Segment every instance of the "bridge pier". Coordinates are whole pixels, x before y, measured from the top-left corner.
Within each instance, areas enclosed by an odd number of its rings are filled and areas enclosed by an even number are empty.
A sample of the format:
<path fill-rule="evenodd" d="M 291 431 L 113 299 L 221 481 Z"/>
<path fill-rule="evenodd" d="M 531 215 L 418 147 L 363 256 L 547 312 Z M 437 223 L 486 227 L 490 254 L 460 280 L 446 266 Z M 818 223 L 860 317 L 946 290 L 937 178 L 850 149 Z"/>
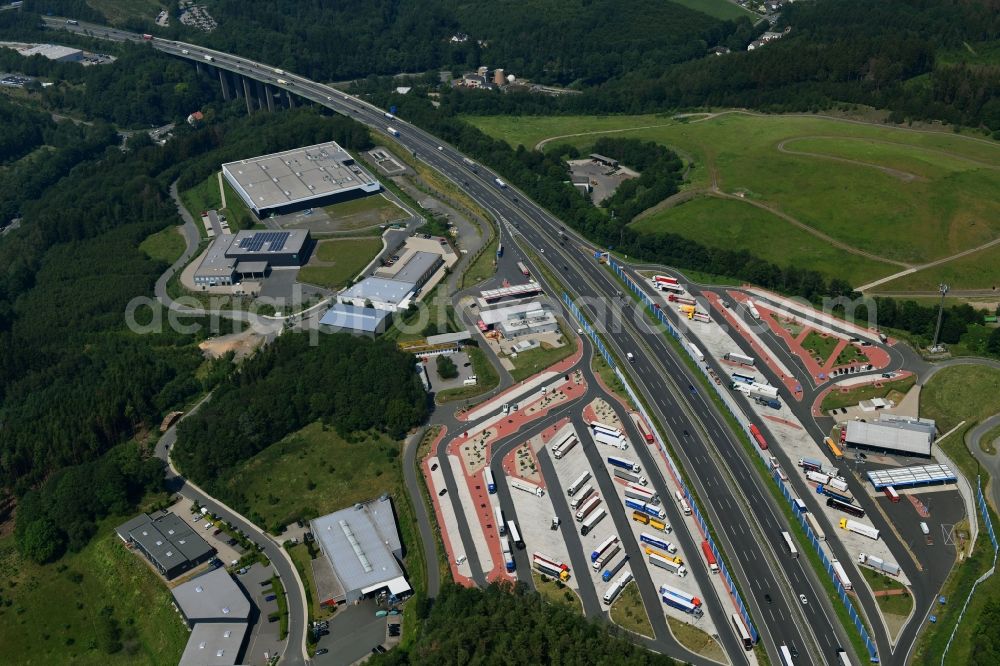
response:
<path fill-rule="evenodd" d="M 295 103 L 293 99 L 293 97 L 290 91 L 285 91 L 288 103 L 288 105 L 290 109 L 294 109 L 295 107 Z"/>
<path fill-rule="evenodd" d="M 230 101 L 231 97 L 232 97 L 229 88 L 228 77 L 226 71 L 220 68 L 218 70 L 220 83 L 223 99 L 226 101 Z"/>
<path fill-rule="evenodd" d="M 264 84 L 265 91 L 268 111 L 274 112 L 275 108 L 274 101 L 274 91 L 269 84 Z"/>
<path fill-rule="evenodd" d="M 247 77 L 240 77 L 242 80 L 242 85 L 248 113 L 248 115 L 252 115 L 253 110 L 252 107 L 252 96 L 250 90 L 250 86 Z"/>

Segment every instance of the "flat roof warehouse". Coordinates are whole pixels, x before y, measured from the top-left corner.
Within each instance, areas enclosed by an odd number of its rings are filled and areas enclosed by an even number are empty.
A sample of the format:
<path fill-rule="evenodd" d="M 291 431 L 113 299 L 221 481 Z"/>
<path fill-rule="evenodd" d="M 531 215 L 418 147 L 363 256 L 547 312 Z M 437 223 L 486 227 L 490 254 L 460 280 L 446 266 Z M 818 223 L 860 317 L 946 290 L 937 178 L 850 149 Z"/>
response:
<path fill-rule="evenodd" d="M 354 193 L 373 193 L 380 190 L 380 183 L 354 162 L 353 156 L 333 141 L 287 151 L 222 164 L 223 175 L 244 201 L 259 216 L 316 202 L 321 199 L 340 197 Z"/>

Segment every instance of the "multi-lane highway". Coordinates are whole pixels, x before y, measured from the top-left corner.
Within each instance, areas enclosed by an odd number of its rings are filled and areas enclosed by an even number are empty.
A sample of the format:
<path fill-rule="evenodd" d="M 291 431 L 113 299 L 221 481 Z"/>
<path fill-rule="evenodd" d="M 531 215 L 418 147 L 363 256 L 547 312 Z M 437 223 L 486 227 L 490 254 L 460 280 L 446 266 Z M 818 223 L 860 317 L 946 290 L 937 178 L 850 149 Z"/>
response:
<path fill-rule="evenodd" d="M 621 359 L 628 351 L 635 355 L 635 365 L 627 369 L 636 388 L 648 398 L 654 415 L 665 429 L 693 483 L 708 517 L 719 533 L 720 541 L 771 659 L 779 662 L 778 645 L 796 646 L 800 653 L 799 663 L 825 663 L 836 647 L 848 643 L 819 583 L 804 561 L 783 558 L 764 534 L 787 529 L 784 518 L 746 457 L 746 452 L 710 402 L 688 386 L 694 384 L 688 370 L 660 332 L 626 316 L 620 329 L 614 332 L 595 309 L 588 314 Z M 511 187 L 499 188 L 494 183 L 495 174 L 484 168 L 470 166 L 460 152 L 396 117 L 390 123 L 401 133 L 395 140 L 454 183 L 496 217 L 501 229 L 513 234 L 516 241 L 537 250 L 538 255 L 556 269 L 564 283 L 592 305 L 611 302 L 620 287 L 613 275 L 586 255 L 587 244 L 572 234 L 561 244 L 559 221 Z M 275 68 L 192 44 L 154 39 L 151 46 L 168 53 L 225 70 L 283 89 L 344 114 L 384 133 L 388 121 L 383 111 L 363 101 L 291 73 L 279 75 L 287 84 L 278 84 Z M 49 19 L 50 25 L 109 39 L 141 41 L 140 35 L 94 25 L 65 25 L 65 20 Z M 806 604 L 800 603 L 798 594 L 806 595 Z"/>

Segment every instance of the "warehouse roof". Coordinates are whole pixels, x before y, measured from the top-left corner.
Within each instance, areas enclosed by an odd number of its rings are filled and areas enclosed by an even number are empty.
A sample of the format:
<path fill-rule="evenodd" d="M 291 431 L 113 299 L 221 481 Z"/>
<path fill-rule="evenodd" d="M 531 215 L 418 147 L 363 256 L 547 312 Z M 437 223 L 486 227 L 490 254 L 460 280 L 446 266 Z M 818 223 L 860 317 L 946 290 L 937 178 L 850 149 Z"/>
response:
<path fill-rule="evenodd" d="M 905 422 L 882 421 L 871 423 L 860 421 L 849 421 L 847 427 L 846 442 L 852 445 L 861 446 L 918 454 L 929 456 L 934 438 L 934 430 L 925 424 Z"/>
<path fill-rule="evenodd" d="M 345 590 L 360 590 L 364 593 L 388 586 L 392 592 L 398 594 L 409 590 L 401 567 L 397 559 L 402 553 L 391 501 L 387 496 L 364 504 L 358 504 L 311 521 L 312 531 L 330 562 L 337 577 Z"/>
<path fill-rule="evenodd" d="M 350 304 L 335 304 L 321 317 L 320 324 L 331 326 L 343 329 L 348 329 L 365 332 L 376 332 L 382 321 L 391 314 L 385 310 L 355 306 Z"/>
<path fill-rule="evenodd" d="M 236 264 L 236 260 L 227 256 L 227 252 L 234 237 L 227 234 L 226 235 L 216 236 L 209 247 L 201 263 L 195 273 L 195 277 L 204 277 L 231 276 Z"/>
<path fill-rule="evenodd" d="M 278 255 L 301 254 L 306 243 L 309 238 L 309 231 L 300 229 L 279 231 L 244 230 L 237 233 L 232 239 L 231 243 L 226 251 L 226 256 L 238 259 L 248 255 Z"/>
<path fill-rule="evenodd" d="M 236 663 L 248 626 L 245 622 L 228 623 L 200 622 L 194 626 L 184 651 L 177 666 L 228 666 Z"/>
<path fill-rule="evenodd" d="M 518 304 L 491 310 L 480 311 L 480 319 L 487 325 L 493 325 L 514 318 L 522 318 L 527 313 L 532 313 L 544 310 L 542 304 L 536 300 L 531 302 Z"/>
<path fill-rule="evenodd" d="M 52 60 L 60 60 L 71 56 L 76 57 L 82 57 L 82 51 L 81 49 L 51 44 L 41 44 L 18 51 L 23 56 L 29 57 L 35 55 L 41 55 Z"/>
<path fill-rule="evenodd" d="M 245 594 L 225 568 L 218 568 L 175 587 L 172 592 L 178 606 L 189 621 L 194 622 L 202 620 L 225 620 L 231 622 L 246 621 L 250 614 L 251 608 L 250 603 Z"/>
<path fill-rule="evenodd" d="M 411 282 L 415 283 L 422 282 L 425 273 L 435 267 L 443 261 L 439 254 L 421 251 L 416 251 L 411 254 L 409 258 L 403 266 L 393 277 L 394 280 L 405 282 Z"/>
<path fill-rule="evenodd" d="M 426 343 L 430 345 L 456 343 L 471 339 L 472 335 L 467 329 L 456 333 L 448 333 L 429 336 L 426 339 Z"/>
<path fill-rule="evenodd" d="M 157 517 L 143 516 L 145 520 L 140 521 L 133 519 L 137 524 L 129 530 L 128 536 L 143 547 L 145 551 L 165 569 L 169 570 L 184 560 L 197 561 L 212 553 L 214 549 L 191 528 L 188 524 L 173 513 L 165 513 Z"/>
<path fill-rule="evenodd" d="M 334 141 L 223 164 L 223 173 L 244 200 L 257 211 L 303 202 L 322 197 L 359 191 L 369 193 L 377 192 L 380 188 L 379 182 L 354 162 L 350 154 Z"/>
<path fill-rule="evenodd" d="M 401 303 L 416 290 L 416 283 L 375 277 L 368 277 L 345 290 L 340 293 L 341 298 L 362 299 L 397 305 Z"/>
<path fill-rule="evenodd" d="M 241 261 L 236 262 L 235 271 L 242 274 L 259 273 L 265 273 L 268 266 L 268 261 Z"/>

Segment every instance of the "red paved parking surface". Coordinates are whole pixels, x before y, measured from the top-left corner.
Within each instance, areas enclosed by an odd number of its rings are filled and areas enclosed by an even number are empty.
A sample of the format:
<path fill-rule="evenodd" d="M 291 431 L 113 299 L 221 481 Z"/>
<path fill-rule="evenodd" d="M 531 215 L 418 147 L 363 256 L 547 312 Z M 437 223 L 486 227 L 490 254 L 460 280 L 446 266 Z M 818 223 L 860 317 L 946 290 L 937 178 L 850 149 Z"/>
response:
<path fill-rule="evenodd" d="M 434 457 L 432 453 L 421 462 L 421 467 L 434 509 L 443 544 L 446 551 L 446 555 L 453 578 L 458 584 L 468 587 L 475 587 L 474 581 L 460 574 L 456 564 L 456 551 L 450 540 L 440 505 L 441 498 L 433 490 L 434 486 L 431 481 L 431 476 L 429 458 Z M 431 446 L 431 452 L 436 451 L 437 446 L 446 434 L 447 429 L 443 428 Z"/>

